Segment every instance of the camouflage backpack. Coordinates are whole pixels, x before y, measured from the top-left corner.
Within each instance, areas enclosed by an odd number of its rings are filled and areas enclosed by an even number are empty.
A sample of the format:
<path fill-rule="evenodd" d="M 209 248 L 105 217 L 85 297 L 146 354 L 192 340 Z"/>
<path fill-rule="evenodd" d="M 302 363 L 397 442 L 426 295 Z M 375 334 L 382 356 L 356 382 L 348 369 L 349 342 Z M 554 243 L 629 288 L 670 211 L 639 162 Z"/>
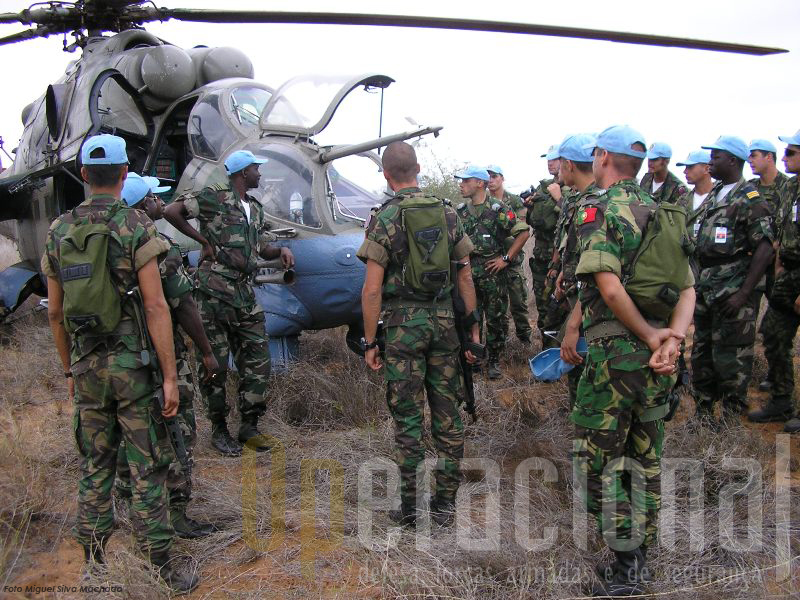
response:
<path fill-rule="evenodd" d="M 664 320 L 668 319 L 678 302 L 689 268 L 689 238 L 687 232 L 685 210 L 679 205 L 668 203 L 662 203 L 655 208 L 644 232 L 640 246 L 623 281 L 626 291 L 646 317 Z"/>
<path fill-rule="evenodd" d="M 450 278 L 450 255 L 447 224 L 442 200 L 434 197 L 415 194 L 403 197 L 398 204 L 401 230 L 405 232 L 408 243 L 409 254 L 402 268 L 403 285 L 410 287 L 415 293 L 433 299 L 439 299 L 449 290 Z"/>
<path fill-rule="evenodd" d="M 121 318 L 120 292 L 113 281 L 107 258 L 109 241 L 114 235 L 106 223 L 113 215 L 116 209 L 112 208 L 102 221 L 92 222 L 87 218 L 79 218 L 73 210 L 76 219 L 62 239 L 59 246 L 60 278 L 64 293 L 63 304 L 65 329 L 71 334 L 86 335 L 107 335 L 115 330 Z"/>

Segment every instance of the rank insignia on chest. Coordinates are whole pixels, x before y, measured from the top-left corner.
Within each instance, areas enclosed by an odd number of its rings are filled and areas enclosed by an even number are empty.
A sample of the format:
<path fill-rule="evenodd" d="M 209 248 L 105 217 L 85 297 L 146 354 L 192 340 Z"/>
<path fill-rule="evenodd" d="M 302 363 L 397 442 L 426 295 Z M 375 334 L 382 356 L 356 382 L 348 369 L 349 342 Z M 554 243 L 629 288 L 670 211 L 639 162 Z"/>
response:
<path fill-rule="evenodd" d="M 751 191 L 746 193 L 747 198 L 752 200 L 753 199 L 758 197 L 759 196 L 759 192 L 755 190 L 753 190 Z"/>
<path fill-rule="evenodd" d="M 591 223 L 596 220 L 597 207 L 588 207 L 582 210 L 580 217 L 581 217 L 581 224 Z"/>

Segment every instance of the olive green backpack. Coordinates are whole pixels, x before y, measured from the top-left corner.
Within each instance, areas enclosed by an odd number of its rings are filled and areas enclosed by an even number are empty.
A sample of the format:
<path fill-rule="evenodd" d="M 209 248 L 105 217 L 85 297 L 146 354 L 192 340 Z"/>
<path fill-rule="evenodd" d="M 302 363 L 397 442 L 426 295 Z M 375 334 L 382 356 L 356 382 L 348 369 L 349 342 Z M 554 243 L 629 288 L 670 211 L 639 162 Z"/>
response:
<path fill-rule="evenodd" d="M 685 284 L 689 267 L 689 239 L 686 226 L 686 212 L 681 206 L 669 203 L 662 203 L 656 207 L 643 235 L 642 241 L 623 283 L 628 294 L 646 317 L 667 321 L 678 302 L 681 291 Z"/>
<path fill-rule="evenodd" d="M 442 200 L 434 197 L 413 195 L 404 197 L 398 204 L 400 211 L 400 225 L 408 240 L 409 255 L 403 267 L 403 283 L 416 294 L 431 299 L 439 299 L 449 292 L 450 278 L 450 255 L 447 224 Z"/>
<path fill-rule="evenodd" d="M 64 294 L 63 303 L 65 329 L 71 334 L 84 335 L 107 335 L 115 330 L 121 318 L 121 308 L 120 293 L 113 280 L 108 262 L 108 242 L 114 235 L 105 221 L 93 223 L 85 218 L 80 218 L 73 212 L 76 220 L 69 228 L 59 244 L 60 278 Z M 115 210 L 112 208 L 106 218 L 111 219 Z"/>

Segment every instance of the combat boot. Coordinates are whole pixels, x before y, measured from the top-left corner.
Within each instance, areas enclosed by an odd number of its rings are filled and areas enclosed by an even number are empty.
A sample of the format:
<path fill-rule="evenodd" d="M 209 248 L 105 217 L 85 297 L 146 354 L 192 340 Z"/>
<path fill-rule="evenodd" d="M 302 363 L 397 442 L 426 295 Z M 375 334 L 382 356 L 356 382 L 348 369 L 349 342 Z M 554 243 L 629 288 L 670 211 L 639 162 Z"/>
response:
<path fill-rule="evenodd" d="M 160 576 L 172 591 L 174 595 L 182 595 L 190 592 L 198 586 L 200 581 L 199 576 L 194 572 L 187 570 L 179 570 L 172 565 L 167 552 L 151 554 L 150 560 L 154 566 L 158 567 Z"/>
<path fill-rule="evenodd" d="M 201 523 L 194 520 L 187 516 L 185 512 L 185 505 L 172 505 L 170 508 L 170 520 L 176 535 L 180 538 L 185 539 L 194 539 L 208 536 L 218 530 L 213 525 L 206 523 Z"/>
<path fill-rule="evenodd" d="M 614 564 L 614 573 L 610 580 L 602 579 L 592 587 L 592 596 L 597 597 L 622 597 L 637 596 L 644 593 L 645 571 L 645 560 L 642 551 L 638 548 L 633 551 L 615 552 L 616 560 Z"/>
<path fill-rule="evenodd" d="M 238 440 L 243 444 L 247 444 L 249 440 L 253 440 L 250 445 L 254 449 L 258 452 L 268 451 L 270 447 L 262 433 L 258 431 L 257 422 L 258 417 L 243 417 L 240 424 L 238 435 Z"/>
<path fill-rule="evenodd" d="M 104 550 L 107 541 L 107 537 L 87 546 L 82 545 L 85 563 L 83 568 L 81 580 L 85 583 L 94 577 L 100 577 L 104 575 L 106 570 L 105 554 Z"/>
<path fill-rule="evenodd" d="M 757 389 L 763 392 L 767 392 L 771 390 L 772 386 L 772 382 L 768 379 L 763 379 L 759 384 Z"/>
<path fill-rule="evenodd" d="M 502 375 L 499 365 L 499 361 L 491 361 L 488 366 L 487 373 L 489 380 L 495 380 L 500 379 Z"/>
<path fill-rule="evenodd" d="M 612 562 L 599 564 L 595 566 L 595 574 L 602 580 L 610 583 L 611 582 L 616 571 L 620 567 L 618 562 L 616 559 Z M 650 572 L 646 567 L 642 569 L 641 577 L 643 582 L 649 583 L 653 580 Z M 641 546 L 640 548 L 644 562 L 646 561 L 647 555 L 647 547 Z"/>
<path fill-rule="evenodd" d="M 228 431 L 225 421 L 220 423 L 212 423 L 211 444 L 214 448 L 224 456 L 233 457 L 240 456 L 242 452 L 242 447 L 237 441 L 233 439 Z"/>
<path fill-rule="evenodd" d="M 432 520 L 441 527 L 448 527 L 454 523 L 455 519 L 455 504 L 453 501 L 436 498 L 431 502 L 430 509 L 430 515 Z"/>
<path fill-rule="evenodd" d="M 768 402 L 763 408 L 751 411 L 747 415 L 747 419 L 752 422 L 758 423 L 779 422 L 785 421 L 791 418 L 793 413 L 793 405 L 791 397 L 779 397 L 771 396 Z"/>
<path fill-rule="evenodd" d="M 784 426 L 784 432 L 791 433 L 795 433 L 800 432 L 800 416 L 796 416 L 786 422 Z"/>
<path fill-rule="evenodd" d="M 389 511 L 388 515 L 390 519 L 399 525 L 412 529 L 416 529 L 416 508 L 412 506 L 404 504 L 401 504 L 400 510 L 395 510 Z"/>

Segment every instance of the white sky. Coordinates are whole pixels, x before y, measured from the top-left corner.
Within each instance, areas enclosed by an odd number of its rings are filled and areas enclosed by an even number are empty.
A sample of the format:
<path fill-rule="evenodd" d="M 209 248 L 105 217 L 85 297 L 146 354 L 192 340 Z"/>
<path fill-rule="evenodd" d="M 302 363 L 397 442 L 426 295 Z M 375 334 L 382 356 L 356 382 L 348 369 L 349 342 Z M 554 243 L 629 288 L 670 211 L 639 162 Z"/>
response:
<path fill-rule="evenodd" d="M 172 21 L 147 25 L 148 31 L 178 46 L 236 46 L 249 55 L 255 66 L 255 78 L 274 87 L 297 74 L 381 72 L 398 80 L 386 90 L 384 134 L 410 129 L 406 115 L 423 124 L 445 126 L 441 136 L 428 144 L 437 156 L 449 163 L 499 164 L 506 170 L 506 187 L 516 191 L 547 175 L 545 161 L 538 156 L 569 133 L 600 130 L 614 123 L 627 123 L 641 131 L 648 142 L 665 141 L 673 146 L 673 163 L 703 143 L 713 142 L 721 133 L 772 139 L 781 151 L 777 136 L 794 133 L 800 126 L 796 105 L 800 95 L 800 3 L 796 0 L 672 0 L 658 3 L 624 0 L 553 2 L 408 1 L 383 5 L 385 12 L 542 23 L 651 33 L 784 47 L 790 54 L 760 57 L 531 36 L 393 28 L 302 25 L 207 25 Z M 21 134 L 20 111 L 63 73 L 66 64 L 79 55 L 61 52 L 62 38 L 56 36 L 0 47 L 4 89 L 0 105 L 0 131 L 10 151 Z M 175 7 L 373 12 L 378 2 L 363 0 L 324 0 L 218 1 L 157 0 L 157 4 Z M 339 116 L 349 131 L 345 143 L 377 137 L 377 96 L 371 110 Z M 29 4 L 17 0 L 0 0 L 0 12 L 16 12 Z M 0 35 L 8 35 L 24 28 L 19 25 L 2 25 Z"/>

